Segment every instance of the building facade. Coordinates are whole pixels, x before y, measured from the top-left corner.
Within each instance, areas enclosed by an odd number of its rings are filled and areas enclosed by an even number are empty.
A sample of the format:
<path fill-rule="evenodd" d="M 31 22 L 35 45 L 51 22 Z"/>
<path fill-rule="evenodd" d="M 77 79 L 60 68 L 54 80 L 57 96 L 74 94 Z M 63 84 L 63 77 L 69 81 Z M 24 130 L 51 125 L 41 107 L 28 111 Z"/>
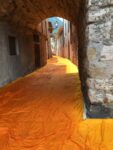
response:
<path fill-rule="evenodd" d="M 48 52 L 50 48 L 49 40 L 48 35 L 49 37 L 48 28 L 48 22 L 49 21 L 45 20 L 39 24 L 34 30 L 26 29 L 21 30 L 19 27 L 17 30 L 16 26 L 12 26 L 10 23 L 3 21 L 0 22 L 0 87 L 1 87 L 10 82 L 18 78 L 19 77 L 23 76 L 42 66 L 46 64 L 48 56 Z"/>
<path fill-rule="evenodd" d="M 63 27 L 60 27 L 57 33 L 56 40 L 57 38 L 57 52 L 56 54 L 65 58 L 67 58 L 71 60 L 71 61 L 77 65 L 78 65 L 78 47 L 77 34 L 76 29 L 74 25 L 70 23 L 70 21 L 64 19 L 63 21 L 64 25 Z"/>

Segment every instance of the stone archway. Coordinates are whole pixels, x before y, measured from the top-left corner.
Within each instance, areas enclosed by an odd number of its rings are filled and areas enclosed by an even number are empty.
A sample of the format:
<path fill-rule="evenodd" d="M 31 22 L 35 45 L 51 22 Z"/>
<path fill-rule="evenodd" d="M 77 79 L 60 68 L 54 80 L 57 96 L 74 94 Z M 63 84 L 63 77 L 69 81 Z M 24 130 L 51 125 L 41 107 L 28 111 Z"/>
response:
<path fill-rule="evenodd" d="M 19 28 L 29 28 L 34 30 L 39 22 L 46 18 L 54 16 L 58 16 L 69 20 L 75 24 L 77 28 L 78 36 L 79 69 L 80 77 L 81 81 L 81 85 L 87 110 L 87 117 L 113 117 L 113 112 L 112 108 L 113 96 L 112 94 L 113 90 L 112 77 L 113 73 L 112 64 L 113 58 L 112 45 L 112 21 L 109 20 L 112 18 L 112 9 L 113 2 L 109 0 L 104 1 L 104 0 L 99 1 L 97 0 L 56 0 L 58 1 L 52 0 L 42 0 L 44 1 L 38 0 L 0 0 L 0 18 L 3 20 L 7 20 L 14 24 Z M 103 32 L 107 33 L 107 38 L 106 36 Z"/>

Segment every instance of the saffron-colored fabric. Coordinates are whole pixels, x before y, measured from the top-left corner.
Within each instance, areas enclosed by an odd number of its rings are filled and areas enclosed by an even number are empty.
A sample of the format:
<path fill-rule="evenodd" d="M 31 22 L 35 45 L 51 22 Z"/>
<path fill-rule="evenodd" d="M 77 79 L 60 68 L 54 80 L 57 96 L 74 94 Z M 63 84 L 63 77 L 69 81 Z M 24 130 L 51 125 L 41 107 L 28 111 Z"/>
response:
<path fill-rule="evenodd" d="M 27 76 L 16 81 L 1 89 L 0 90 L 0 150 L 113 150 L 113 119 L 91 119 L 83 120 L 83 103 L 82 96 L 80 88 L 80 83 L 78 75 L 77 67 L 73 65 L 69 60 L 58 57 L 54 57 L 48 61 L 48 64 L 44 67 Z"/>

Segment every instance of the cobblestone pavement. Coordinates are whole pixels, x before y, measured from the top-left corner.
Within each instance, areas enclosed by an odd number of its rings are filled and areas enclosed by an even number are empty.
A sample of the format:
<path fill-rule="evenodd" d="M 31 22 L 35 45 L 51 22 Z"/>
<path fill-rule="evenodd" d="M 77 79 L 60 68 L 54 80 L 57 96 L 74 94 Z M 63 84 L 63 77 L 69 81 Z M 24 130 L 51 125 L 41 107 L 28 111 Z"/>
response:
<path fill-rule="evenodd" d="M 0 90 L 0 150 L 113 150 L 113 121 L 109 119 L 105 120 L 100 119 L 96 120 L 97 119 L 88 120 L 83 120 L 83 103 L 82 96 L 80 88 L 80 83 L 76 66 L 66 59 L 58 57 L 54 57 L 48 61 L 48 64 L 44 67 L 23 78 L 19 79 L 16 81 L 1 89 Z"/>

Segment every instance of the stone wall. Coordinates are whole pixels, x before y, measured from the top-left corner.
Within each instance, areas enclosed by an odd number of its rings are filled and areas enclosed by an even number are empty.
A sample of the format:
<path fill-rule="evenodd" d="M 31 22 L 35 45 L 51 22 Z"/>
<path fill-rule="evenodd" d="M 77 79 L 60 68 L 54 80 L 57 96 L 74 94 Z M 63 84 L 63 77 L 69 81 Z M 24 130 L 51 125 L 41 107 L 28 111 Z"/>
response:
<path fill-rule="evenodd" d="M 86 32 L 87 22 L 87 11 L 88 5 L 87 0 L 83 0 L 85 1 L 80 1 L 80 5 L 79 12 L 78 21 L 76 25 L 77 29 L 78 41 L 78 59 L 79 73 L 81 84 L 81 88 L 83 95 L 84 100 L 87 112 L 86 116 L 87 115 L 89 118 L 90 103 L 91 105 L 90 100 L 88 94 L 88 87 L 86 82 L 88 77 L 87 69 L 88 67 L 87 55 L 86 54 L 87 52 L 88 32 Z"/>
<path fill-rule="evenodd" d="M 65 19 L 64 20 L 64 27 L 61 27 L 58 32 L 56 37 L 57 39 L 57 55 L 58 55 L 65 58 L 70 59 L 74 64 L 78 65 L 78 40 L 77 35 L 76 26 L 74 25 L 69 21 Z"/>
<path fill-rule="evenodd" d="M 71 23 L 70 26 L 70 50 L 71 48 L 70 53 L 70 58 L 72 62 L 78 66 L 78 37 L 76 29 L 76 26 Z"/>
<path fill-rule="evenodd" d="M 69 21 L 64 19 L 64 57 L 65 57 L 71 60 L 74 64 L 78 65 L 78 39 L 77 35 L 76 26 Z"/>
<path fill-rule="evenodd" d="M 41 34 L 40 45 L 41 59 L 41 67 L 45 65 L 46 65 L 48 57 L 48 51 L 49 47 L 47 38 L 42 35 Z"/>
<path fill-rule="evenodd" d="M 23 35 L 19 34 L 12 29 L 8 23 L 4 22 L 0 22 L 0 86 L 2 86 L 9 82 L 10 82 L 20 76 L 25 75 L 25 74 L 30 72 L 34 70 L 34 51 L 32 41 L 32 35 L 26 36 L 25 34 Z M 18 42 L 18 54 L 14 56 L 11 56 L 9 52 L 8 37 L 10 35 L 12 35 L 16 37 Z"/>
<path fill-rule="evenodd" d="M 113 1 L 111 0 L 89 0 L 88 5 L 87 27 L 86 30 L 88 43 L 87 44 L 87 50 L 86 55 L 87 61 L 86 59 L 87 65 L 86 67 L 87 71 L 87 76 L 88 96 L 90 100 L 89 116 L 92 117 L 113 117 L 113 30 Z"/>
<path fill-rule="evenodd" d="M 64 57 L 70 59 L 70 22 L 68 20 L 64 19 Z"/>
<path fill-rule="evenodd" d="M 64 32 L 62 28 L 60 35 L 57 36 L 57 50 L 56 55 L 63 57 L 64 57 L 64 50 L 65 52 L 64 45 Z"/>
<path fill-rule="evenodd" d="M 29 29 L 22 33 L 20 28 L 17 30 L 16 28 L 11 26 L 8 22 L 5 22 L 1 21 L 0 24 L 0 87 L 1 87 L 10 82 L 16 79 L 29 73 L 30 73 L 36 69 L 37 69 L 35 65 L 35 57 L 34 46 L 33 35 L 33 31 Z M 47 62 L 47 52 L 48 48 L 47 44 L 47 40 L 46 36 L 42 34 L 38 30 L 36 31 L 39 35 L 40 39 L 40 66 L 44 66 Z M 18 44 L 17 43 L 18 49 L 18 53 L 15 55 L 10 55 L 9 49 L 9 45 L 8 36 L 15 36 Z"/>

